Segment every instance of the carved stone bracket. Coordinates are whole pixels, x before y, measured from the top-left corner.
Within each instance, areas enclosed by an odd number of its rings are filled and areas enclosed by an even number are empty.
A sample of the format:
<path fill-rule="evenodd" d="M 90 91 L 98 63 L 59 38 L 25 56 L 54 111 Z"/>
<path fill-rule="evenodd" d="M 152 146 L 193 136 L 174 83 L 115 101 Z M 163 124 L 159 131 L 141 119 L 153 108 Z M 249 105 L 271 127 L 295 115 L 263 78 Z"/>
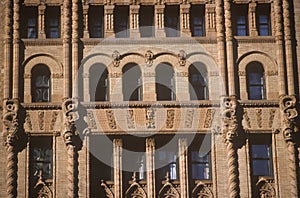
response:
<path fill-rule="evenodd" d="M 152 66 L 154 58 L 154 55 L 152 51 L 150 50 L 149 50 L 145 53 L 144 57 L 145 55 L 145 61 L 148 67 L 149 65 L 149 67 Z"/>
<path fill-rule="evenodd" d="M 106 182 L 102 180 L 101 183 L 101 187 L 105 190 L 106 196 L 108 198 L 114 198 L 115 197 L 113 192 L 109 186 Z"/>
<path fill-rule="evenodd" d="M 180 50 L 178 54 L 178 61 L 180 66 L 185 66 L 186 64 L 187 55 L 185 51 L 184 50 Z"/>
<path fill-rule="evenodd" d="M 118 67 L 120 65 L 120 61 L 121 57 L 120 53 L 116 50 L 117 51 L 114 51 L 112 55 L 113 63 L 114 67 Z"/>

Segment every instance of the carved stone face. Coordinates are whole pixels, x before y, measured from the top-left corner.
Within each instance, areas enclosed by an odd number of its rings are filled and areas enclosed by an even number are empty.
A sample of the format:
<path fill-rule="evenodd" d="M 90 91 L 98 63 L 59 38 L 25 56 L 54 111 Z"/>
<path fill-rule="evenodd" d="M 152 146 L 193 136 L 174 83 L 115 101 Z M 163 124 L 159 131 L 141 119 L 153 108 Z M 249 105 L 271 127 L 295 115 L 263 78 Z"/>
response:
<path fill-rule="evenodd" d="M 230 141 L 232 141 L 234 138 L 235 137 L 235 133 L 231 131 L 230 131 L 226 133 L 226 139 Z"/>
<path fill-rule="evenodd" d="M 72 138 L 73 134 L 72 133 L 68 131 L 68 133 L 67 131 L 64 135 L 64 137 L 66 144 L 72 143 Z"/>
<path fill-rule="evenodd" d="M 293 130 L 290 128 L 286 128 L 288 129 L 285 129 L 283 133 L 285 141 L 289 141 L 292 140 L 293 136 Z"/>

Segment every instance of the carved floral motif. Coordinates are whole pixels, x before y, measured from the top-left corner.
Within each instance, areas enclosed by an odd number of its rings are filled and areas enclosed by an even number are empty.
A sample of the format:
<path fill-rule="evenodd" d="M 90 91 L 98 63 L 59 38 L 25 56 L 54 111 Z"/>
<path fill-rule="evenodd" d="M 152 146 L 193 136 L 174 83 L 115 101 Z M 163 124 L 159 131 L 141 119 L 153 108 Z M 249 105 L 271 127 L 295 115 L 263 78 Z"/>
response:
<path fill-rule="evenodd" d="M 167 117 L 166 124 L 166 128 L 173 128 L 174 125 L 175 111 L 172 109 L 168 110 L 167 111 Z"/>
<path fill-rule="evenodd" d="M 152 129 L 155 128 L 155 110 L 152 108 L 147 108 L 146 111 L 146 127 L 150 129 L 151 127 Z"/>

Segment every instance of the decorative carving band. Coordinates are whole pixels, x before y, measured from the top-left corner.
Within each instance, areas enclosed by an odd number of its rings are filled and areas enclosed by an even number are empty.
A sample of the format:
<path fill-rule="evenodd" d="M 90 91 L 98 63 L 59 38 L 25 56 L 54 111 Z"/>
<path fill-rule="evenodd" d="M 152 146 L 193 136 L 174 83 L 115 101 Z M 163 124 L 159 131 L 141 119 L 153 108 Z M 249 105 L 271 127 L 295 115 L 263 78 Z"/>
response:
<path fill-rule="evenodd" d="M 173 128 L 174 124 L 175 113 L 174 109 L 169 109 L 171 110 L 167 110 L 167 117 L 166 124 L 166 128 L 170 128 L 169 129 Z"/>
<path fill-rule="evenodd" d="M 117 129 L 117 127 L 114 115 L 113 110 L 106 110 L 106 115 L 108 122 L 110 128 L 113 129 Z"/>
<path fill-rule="evenodd" d="M 152 108 L 147 108 L 146 111 L 146 126 L 148 129 L 152 129 L 155 128 L 155 110 Z"/>

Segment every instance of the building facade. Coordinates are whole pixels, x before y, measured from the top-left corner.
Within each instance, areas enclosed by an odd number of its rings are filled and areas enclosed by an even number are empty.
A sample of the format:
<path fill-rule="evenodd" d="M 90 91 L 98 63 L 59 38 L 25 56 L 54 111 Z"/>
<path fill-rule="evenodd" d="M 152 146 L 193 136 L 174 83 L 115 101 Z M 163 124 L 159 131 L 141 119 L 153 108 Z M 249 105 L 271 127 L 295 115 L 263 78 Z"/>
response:
<path fill-rule="evenodd" d="M 111 198 L 132 197 L 150 198 L 161 197 L 191 198 L 196 197 L 299 197 L 300 154 L 298 125 L 300 61 L 300 6 L 299 0 L 192 0 L 138 1 L 116 0 L 3 0 L 0 6 L 2 45 L 0 49 L 1 129 L 0 162 L 0 197 L 107 197 Z"/>

